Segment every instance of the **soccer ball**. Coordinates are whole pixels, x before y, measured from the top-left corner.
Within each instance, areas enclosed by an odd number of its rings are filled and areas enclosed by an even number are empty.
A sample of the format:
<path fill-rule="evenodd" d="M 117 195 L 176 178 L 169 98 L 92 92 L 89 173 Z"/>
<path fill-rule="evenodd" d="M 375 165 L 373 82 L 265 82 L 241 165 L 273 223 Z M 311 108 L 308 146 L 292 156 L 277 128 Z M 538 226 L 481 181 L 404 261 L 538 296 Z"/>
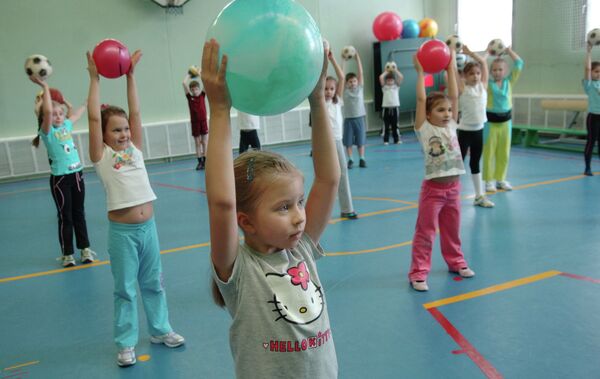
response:
<path fill-rule="evenodd" d="M 587 37 L 587 41 L 590 45 L 595 46 L 596 46 L 600 45 L 600 28 L 596 28 L 588 32 Z"/>
<path fill-rule="evenodd" d="M 356 53 L 356 49 L 352 46 L 348 45 L 349 46 L 345 46 L 342 50 L 341 55 L 344 60 L 349 60 L 355 57 Z"/>
<path fill-rule="evenodd" d="M 394 61 L 390 61 L 385 64 L 385 71 L 390 72 L 394 72 L 397 68 L 397 66 L 395 62 Z"/>
<path fill-rule="evenodd" d="M 455 50 L 456 52 L 460 52 L 463 46 L 462 41 L 461 41 L 459 36 L 457 35 L 451 35 L 446 39 L 446 43 L 448 47 L 452 50 Z"/>
<path fill-rule="evenodd" d="M 494 39 L 489 42 L 487 49 L 488 53 L 493 56 L 499 56 L 503 54 L 506 47 L 501 39 Z"/>
<path fill-rule="evenodd" d="M 199 76 L 200 72 L 200 70 L 198 67 L 198 66 L 193 65 L 188 68 L 188 74 L 191 78 L 195 78 Z"/>
<path fill-rule="evenodd" d="M 44 82 L 52 73 L 52 67 L 49 60 L 43 55 L 36 54 L 27 58 L 24 67 L 26 72 L 28 76 L 35 76 Z"/>

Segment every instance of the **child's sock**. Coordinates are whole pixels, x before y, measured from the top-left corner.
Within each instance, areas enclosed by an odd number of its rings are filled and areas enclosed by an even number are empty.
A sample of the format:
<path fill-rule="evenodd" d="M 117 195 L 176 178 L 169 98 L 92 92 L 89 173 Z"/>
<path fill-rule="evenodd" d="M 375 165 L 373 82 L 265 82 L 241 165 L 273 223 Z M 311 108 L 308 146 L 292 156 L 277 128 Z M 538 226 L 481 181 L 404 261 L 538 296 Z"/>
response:
<path fill-rule="evenodd" d="M 481 173 L 476 173 L 478 174 L 473 174 L 471 175 L 471 179 L 472 179 L 476 195 L 476 197 L 482 196 L 483 195 L 482 186 L 482 178 Z"/>

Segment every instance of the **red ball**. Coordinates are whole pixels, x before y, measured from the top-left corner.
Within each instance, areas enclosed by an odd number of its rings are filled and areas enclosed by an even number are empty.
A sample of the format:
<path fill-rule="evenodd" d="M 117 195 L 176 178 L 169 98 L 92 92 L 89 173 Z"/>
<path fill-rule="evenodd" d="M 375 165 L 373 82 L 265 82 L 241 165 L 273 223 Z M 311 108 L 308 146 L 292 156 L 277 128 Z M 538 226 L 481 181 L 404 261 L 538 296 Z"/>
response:
<path fill-rule="evenodd" d="M 400 37 L 402 33 L 403 25 L 401 18 L 397 14 L 393 12 L 383 12 L 376 17 L 373 23 L 372 29 L 375 36 L 379 41 L 385 41 L 392 40 L 396 39 Z"/>
<path fill-rule="evenodd" d="M 65 104 L 65 102 L 64 98 L 62 94 L 58 89 L 54 88 L 50 88 L 49 91 L 51 96 L 51 100 L 54 101 L 55 101 L 61 104 Z"/>
<path fill-rule="evenodd" d="M 131 65 L 130 55 L 127 47 L 117 40 L 113 39 L 105 39 L 95 46 L 92 56 L 97 68 L 99 74 L 107 78 L 117 78 L 128 73 Z"/>
<path fill-rule="evenodd" d="M 423 68 L 424 72 L 432 74 L 438 73 L 446 68 L 450 62 L 451 58 L 451 54 L 447 45 L 442 41 L 435 39 L 427 41 L 420 46 L 417 52 L 417 58 Z"/>

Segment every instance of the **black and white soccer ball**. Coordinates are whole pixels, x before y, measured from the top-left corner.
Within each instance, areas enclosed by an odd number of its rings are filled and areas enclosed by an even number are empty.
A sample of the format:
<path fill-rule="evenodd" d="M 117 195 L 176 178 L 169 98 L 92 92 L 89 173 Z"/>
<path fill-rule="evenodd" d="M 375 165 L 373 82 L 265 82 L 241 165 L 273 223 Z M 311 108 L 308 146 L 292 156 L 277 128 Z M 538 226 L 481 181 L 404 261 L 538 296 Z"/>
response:
<path fill-rule="evenodd" d="M 26 74 L 31 77 L 34 76 L 44 81 L 52 74 L 53 70 L 50 61 L 45 56 L 38 54 L 34 54 L 27 58 L 24 66 Z"/>
<path fill-rule="evenodd" d="M 600 28 L 596 28 L 588 32 L 587 37 L 587 41 L 590 45 L 595 46 L 596 46 L 600 45 Z"/>
<path fill-rule="evenodd" d="M 194 65 L 193 65 L 188 68 L 188 74 L 191 78 L 195 78 L 199 77 L 200 73 L 200 70 L 198 66 Z"/>
<path fill-rule="evenodd" d="M 462 50 L 463 44 L 459 36 L 457 35 L 451 35 L 446 39 L 446 43 L 448 47 L 452 50 L 456 50 L 454 51 L 459 52 Z"/>
<path fill-rule="evenodd" d="M 506 48 L 505 44 L 504 43 L 501 39 L 494 39 L 489 42 L 489 43 L 487 47 L 487 50 L 490 55 L 495 56 L 501 56 L 504 52 Z"/>
<path fill-rule="evenodd" d="M 355 57 L 356 55 L 356 50 L 353 46 L 349 45 L 344 47 L 343 48 L 341 54 L 342 58 L 345 60 L 349 60 Z"/>
<path fill-rule="evenodd" d="M 390 61 L 386 63 L 384 69 L 385 67 L 385 71 L 389 72 L 393 72 L 396 71 L 397 67 L 396 63 L 394 61 Z"/>

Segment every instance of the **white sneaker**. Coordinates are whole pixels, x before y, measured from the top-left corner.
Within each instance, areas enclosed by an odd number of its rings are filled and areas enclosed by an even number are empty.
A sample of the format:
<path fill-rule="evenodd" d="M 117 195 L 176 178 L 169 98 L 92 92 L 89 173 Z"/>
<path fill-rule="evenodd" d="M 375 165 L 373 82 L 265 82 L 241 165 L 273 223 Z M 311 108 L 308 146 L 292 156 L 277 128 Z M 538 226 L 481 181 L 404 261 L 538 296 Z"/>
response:
<path fill-rule="evenodd" d="M 62 266 L 65 267 L 72 267 L 76 265 L 76 262 L 72 254 L 70 255 L 64 255 L 56 259 L 62 261 Z"/>
<path fill-rule="evenodd" d="M 389 145 L 389 143 L 387 142 L 382 143 L 385 145 Z"/>
<path fill-rule="evenodd" d="M 496 188 L 499 189 L 507 191 L 511 191 L 514 189 L 508 181 L 500 181 L 496 184 Z"/>
<path fill-rule="evenodd" d="M 474 271 L 467 267 L 462 267 L 464 268 L 459 269 L 458 273 L 461 277 L 468 278 L 474 277 L 475 275 Z"/>
<path fill-rule="evenodd" d="M 485 188 L 486 192 L 489 192 L 494 193 L 497 191 L 496 188 L 495 182 L 491 181 L 487 181 L 486 183 L 485 181 Z"/>
<path fill-rule="evenodd" d="M 121 367 L 125 367 L 133 365 L 136 363 L 136 357 L 134 347 L 127 347 L 125 348 L 124 348 L 118 352 L 117 360 L 117 364 Z"/>
<path fill-rule="evenodd" d="M 486 208 L 491 208 L 495 206 L 495 204 L 491 201 L 484 195 L 479 195 L 481 196 L 476 197 L 474 201 L 474 205 Z"/>
<path fill-rule="evenodd" d="M 97 254 L 92 250 L 88 247 L 81 250 L 81 262 L 84 264 L 93 263 L 96 259 Z"/>
<path fill-rule="evenodd" d="M 150 341 L 155 344 L 163 344 L 169 347 L 174 348 L 183 345 L 185 341 L 184 337 L 172 331 L 164 335 L 158 336 L 151 336 Z"/>
<path fill-rule="evenodd" d="M 421 292 L 428 291 L 429 289 L 426 281 L 412 281 L 411 284 L 414 290 Z"/>

